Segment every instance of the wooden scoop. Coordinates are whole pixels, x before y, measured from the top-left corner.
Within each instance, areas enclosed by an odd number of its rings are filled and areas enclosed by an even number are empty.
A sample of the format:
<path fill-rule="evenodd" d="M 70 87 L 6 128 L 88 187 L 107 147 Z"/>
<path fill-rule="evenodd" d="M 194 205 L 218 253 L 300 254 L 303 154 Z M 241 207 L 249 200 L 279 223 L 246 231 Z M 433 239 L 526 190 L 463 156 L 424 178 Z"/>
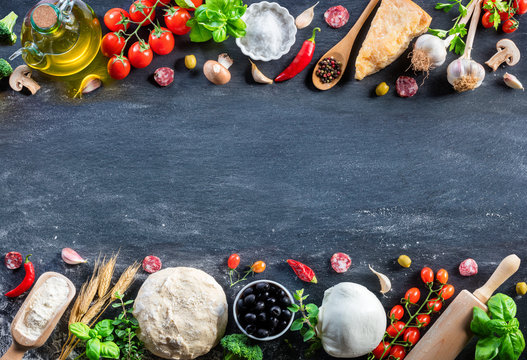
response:
<path fill-rule="evenodd" d="M 19 310 L 11 325 L 11 330 L 13 341 L 9 349 L 0 359 L 1 360 L 21 360 L 26 352 L 31 349 L 37 348 L 41 346 L 46 342 L 73 298 L 75 296 L 76 290 L 72 282 L 67 278 L 61 274 L 53 272 L 46 272 L 40 276 L 36 283 Z M 63 305 L 57 310 L 55 317 L 50 320 L 39 338 L 35 340 L 29 339 L 17 330 L 16 326 L 19 322 L 24 320 L 24 316 L 37 290 L 51 277 L 57 277 L 66 281 L 70 290 L 67 298 Z"/>
<path fill-rule="evenodd" d="M 313 84 L 320 90 L 327 90 L 331 88 L 340 81 L 345 70 L 348 62 L 353 45 L 362 27 L 380 0 L 371 0 L 357 21 L 344 38 L 321 57 L 314 69 L 312 77 Z M 328 83 L 323 83 L 316 74 L 317 70 L 318 70 L 320 61 L 328 57 L 334 57 L 337 61 L 341 63 L 341 68 L 340 75 L 335 79 Z"/>

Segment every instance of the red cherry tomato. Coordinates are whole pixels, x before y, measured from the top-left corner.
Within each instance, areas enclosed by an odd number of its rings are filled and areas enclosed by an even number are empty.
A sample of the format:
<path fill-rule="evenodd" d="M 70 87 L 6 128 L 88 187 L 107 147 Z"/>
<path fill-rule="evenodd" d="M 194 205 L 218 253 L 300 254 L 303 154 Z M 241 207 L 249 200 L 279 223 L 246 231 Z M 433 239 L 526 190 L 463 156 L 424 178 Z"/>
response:
<path fill-rule="evenodd" d="M 515 13 L 515 11 L 513 7 L 512 7 L 507 10 L 509 11 L 505 11 L 499 12 L 500 18 L 502 22 L 507 20 L 513 17 Z"/>
<path fill-rule="evenodd" d="M 514 0 L 513 6 L 516 11 L 517 14 L 522 15 L 526 13 L 527 13 L 527 0 Z"/>
<path fill-rule="evenodd" d="M 153 23 L 152 22 L 155 18 L 155 9 L 152 8 L 154 4 L 149 0 L 136 0 L 130 7 L 129 11 L 130 17 L 132 21 L 140 23 L 148 17 L 144 24 L 148 25 Z"/>
<path fill-rule="evenodd" d="M 169 5 L 171 1 L 172 0 L 159 0 L 160 2 L 161 3 L 165 5 Z"/>
<path fill-rule="evenodd" d="M 483 27 L 488 28 L 492 28 L 494 25 L 494 23 L 490 21 L 491 16 L 491 12 L 489 11 L 485 11 L 484 15 L 482 16 L 482 20 L 481 20 Z"/>
<path fill-rule="evenodd" d="M 120 31 L 125 31 L 129 28 L 130 24 L 128 21 L 130 20 L 130 16 L 128 12 L 123 9 L 119 8 L 112 8 L 105 13 L 104 18 L 104 22 L 106 26 L 110 31 L 115 32 Z"/>
<path fill-rule="evenodd" d="M 420 298 L 420 293 L 419 289 L 414 287 L 414 288 L 409 289 L 406 293 L 404 297 L 407 301 L 413 304 L 417 304 Z"/>
<path fill-rule="evenodd" d="M 130 62 L 133 67 L 138 68 L 144 68 L 148 66 L 152 62 L 153 56 L 152 49 L 151 51 L 150 46 L 142 41 L 136 41 L 129 49 L 128 53 L 128 57 Z"/>
<path fill-rule="evenodd" d="M 412 344 L 413 345 L 415 345 L 418 341 L 420 337 L 420 333 L 418 329 L 414 327 L 410 327 L 406 329 L 403 336 L 403 340 Z"/>
<path fill-rule="evenodd" d="M 421 314 L 416 316 L 416 324 L 422 326 L 420 327 L 425 327 L 429 325 L 431 320 L 430 315 L 426 314 Z"/>
<path fill-rule="evenodd" d="M 442 298 L 442 299 L 446 300 L 450 298 L 454 295 L 455 289 L 453 285 L 448 284 L 448 285 L 443 286 L 439 293 Z"/>
<path fill-rule="evenodd" d="M 426 284 L 432 283 L 434 280 L 434 273 L 432 269 L 428 267 L 424 267 L 421 271 L 421 277 L 422 281 Z"/>
<path fill-rule="evenodd" d="M 229 256 L 228 261 L 227 263 L 229 268 L 233 270 L 237 268 L 240 262 L 240 257 L 238 254 L 234 253 Z"/>
<path fill-rule="evenodd" d="M 167 28 L 175 34 L 178 35 L 183 35 L 189 32 L 192 29 L 186 25 L 187 21 L 191 18 L 189 12 L 185 9 L 176 6 L 170 8 L 166 10 L 164 17 Z"/>
<path fill-rule="evenodd" d="M 151 31 L 149 38 L 149 43 L 152 49 L 156 54 L 161 55 L 166 55 L 170 53 L 174 49 L 175 41 L 173 34 L 168 29 L 161 27 L 162 28 L 157 28 Z"/>
<path fill-rule="evenodd" d="M 427 304 L 427 308 L 430 312 L 430 310 L 433 312 L 439 312 L 441 309 L 443 304 L 441 300 L 437 298 L 436 298 L 429 300 Z"/>
<path fill-rule="evenodd" d="M 123 79 L 129 75 L 131 69 L 129 60 L 125 56 L 115 55 L 110 58 L 107 66 L 107 70 L 109 75 L 114 79 L 119 80 Z"/>
<path fill-rule="evenodd" d="M 515 32 L 518 28 L 519 27 L 519 23 L 517 20 L 513 19 L 509 19 L 503 23 L 502 28 L 503 32 L 507 33 L 511 33 Z"/>
<path fill-rule="evenodd" d="M 391 347 L 389 342 L 385 341 L 381 341 L 380 343 L 372 352 L 376 360 L 377 359 L 383 359 L 388 357 Z"/>
<path fill-rule="evenodd" d="M 257 261 L 251 266 L 251 270 L 255 273 L 261 273 L 266 269 L 266 265 L 264 261 Z"/>
<path fill-rule="evenodd" d="M 203 1 L 204 0 L 191 0 L 193 3 L 194 4 L 194 8 L 197 8 L 202 5 Z"/>
<path fill-rule="evenodd" d="M 121 54 L 122 51 L 125 45 L 125 40 L 123 36 L 118 33 L 112 32 L 106 34 L 103 38 L 101 42 L 101 51 L 105 57 L 109 57 Z"/>
<path fill-rule="evenodd" d="M 396 345 L 392 347 L 389 354 L 392 359 L 397 360 L 402 360 L 406 356 L 406 352 L 403 346 L 399 345 Z"/>
<path fill-rule="evenodd" d="M 449 277 L 448 273 L 445 269 L 441 269 L 437 272 L 436 276 L 436 280 L 440 283 L 445 285 L 448 281 L 448 277 Z"/>
<path fill-rule="evenodd" d="M 405 327 L 405 323 L 401 321 L 399 321 L 395 323 L 388 326 L 386 330 L 386 331 L 390 337 L 391 336 L 392 338 L 397 336 L 401 330 Z"/>
<path fill-rule="evenodd" d="M 405 312 L 403 307 L 400 305 L 395 305 L 391 310 L 389 314 L 390 319 L 392 319 L 401 320 L 404 315 Z"/>

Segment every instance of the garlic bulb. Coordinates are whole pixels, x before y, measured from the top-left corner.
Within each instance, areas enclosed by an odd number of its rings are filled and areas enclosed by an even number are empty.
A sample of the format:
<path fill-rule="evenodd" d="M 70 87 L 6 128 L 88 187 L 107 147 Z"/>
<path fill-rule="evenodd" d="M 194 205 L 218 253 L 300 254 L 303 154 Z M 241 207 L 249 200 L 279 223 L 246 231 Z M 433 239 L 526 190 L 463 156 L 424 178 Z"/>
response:
<path fill-rule="evenodd" d="M 430 34 L 423 34 L 415 42 L 411 61 L 413 70 L 426 72 L 442 65 L 446 60 L 447 52 L 444 41 L 438 37 Z"/>
<path fill-rule="evenodd" d="M 451 62 L 447 69 L 447 78 L 449 83 L 453 86 L 456 91 L 461 92 L 472 90 L 480 86 L 485 77 L 485 70 L 483 66 L 473 60 L 464 58 L 460 58 Z"/>

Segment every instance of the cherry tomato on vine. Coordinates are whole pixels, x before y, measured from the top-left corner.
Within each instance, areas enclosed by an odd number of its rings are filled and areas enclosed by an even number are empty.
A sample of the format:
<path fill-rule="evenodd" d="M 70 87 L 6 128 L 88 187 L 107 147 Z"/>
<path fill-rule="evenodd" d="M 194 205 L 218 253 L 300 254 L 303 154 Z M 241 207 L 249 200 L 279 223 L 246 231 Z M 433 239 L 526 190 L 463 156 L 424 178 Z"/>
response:
<path fill-rule="evenodd" d="M 177 35 L 183 35 L 189 32 L 192 29 L 186 25 L 187 21 L 191 18 L 189 12 L 185 9 L 176 6 L 168 8 L 164 16 L 165 23 L 168 29 Z"/>
<path fill-rule="evenodd" d="M 420 337 L 420 333 L 418 329 L 414 327 L 410 327 L 406 329 L 403 336 L 403 340 L 407 342 L 409 342 L 413 345 L 415 345 L 418 341 Z"/>
<path fill-rule="evenodd" d="M 448 281 L 449 276 L 447 271 L 444 269 L 439 269 L 436 275 L 436 279 L 439 283 L 444 284 L 446 284 Z"/>
<path fill-rule="evenodd" d="M 122 51 L 125 45 L 125 40 L 123 36 L 118 33 L 110 32 L 105 35 L 102 39 L 101 44 L 101 51 L 105 57 L 110 57 L 116 55 L 121 54 Z"/>
<path fill-rule="evenodd" d="M 166 55 L 170 53 L 174 49 L 175 41 L 173 34 L 167 28 L 161 27 L 157 27 L 150 32 L 149 39 L 148 41 L 152 49 L 156 54 L 161 55 Z"/>
<path fill-rule="evenodd" d="M 443 286 L 439 293 L 442 298 L 442 299 L 446 300 L 450 298 L 454 295 L 455 289 L 453 285 L 448 284 L 448 285 Z"/>
<path fill-rule="evenodd" d="M 509 19 L 503 23 L 502 28 L 503 32 L 507 33 L 511 33 L 516 31 L 517 30 L 519 26 L 519 22 L 517 20 L 513 19 Z"/>
<path fill-rule="evenodd" d="M 130 71 L 130 63 L 127 57 L 118 55 L 113 55 L 108 62 L 107 69 L 109 75 L 114 79 L 119 80 L 123 79 L 129 75 Z"/>
<path fill-rule="evenodd" d="M 251 266 L 251 270 L 255 273 L 262 273 L 266 268 L 266 263 L 263 261 L 257 261 Z"/>
<path fill-rule="evenodd" d="M 526 13 L 527 13 L 527 0 L 514 0 L 513 5 L 513 6 L 516 10 L 517 14 L 522 15 Z"/>
<path fill-rule="evenodd" d="M 429 300 L 427 304 L 427 309 L 432 311 L 433 312 L 439 312 L 441 309 L 443 304 L 441 300 L 437 298 L 435 298 L 430 300 Z"/>
<path fill-rule="evenodd" d="M 152 49 L 151 51 L 150 46 L 142 41 L 136 41 L 129 49 L 128 53 L 128 57 L 132 66 L 136 68 L 144 68 L 148 66 L 152 62 L 153 56 Z"/>
<path fill-rule="evenodd" d="M 406 324 L 404 322 L 400 321 L 399 321 L 395 323 L 388 326 L 386 330 L 386 331 L 390 337 L 391 336 L 392 338 L 397 336 L 402 329 L 404 328 Z"/>
<path fill-rule="evenodd" d="M 416 316 L 416 324 L 422 326 L 420 327 L 425 327 L 429 325 L 431 320 L 430 315 L 426 314 L 421 314 Z"/>
<path fill-rule="evenodd" d="M 491 15 L 492 15 L 490 11 L 485 11 L 484 16 L 483 14 L 482 19 L 481 21 L 484 28 L 491 28 L 494 26 L 494 22 L 491 21 Z"/>
<path fill-rule="evenodd" d="M 194 5 L 194 8 L 197 8 L 202 5 L 203 1 L 204 0 L 191 0 Z"/>
<path fill-rule="evenodd" d="M 503 11 L 499 12 L 500 17 L 501 21 L 505 21 L 511 18 L 515 15 L 515 9 L 512 7 L 507 10 L 508 11 Z"/>
<path fill-rule="evenodd" d="M 392 319 L 401 320 L 403 317 L 405 312 L 403 307 L 400 305 L 395 305 L 391 310 L 389 314 L 390 319 Z"/>
<path fill-rule="evenodd" d="M 402 360 L 406 356 L 406 352 L 404 347 L 400 345 L 396 345 L 392 347 L 389 354 L 391 358 L 392 358 L 395 360 Z"/>
<path fill-rule="evenodd" d="M 379 344 L 372 352 L 376 360 L 377 359 L 383 359 L 388 357 L 391 347 L 389 342 L 385 341 L 381 341 Z"/>
<path fill-rule="evenodd" d="M 421 271 L 421 277 L 422 281 L 426 284 L 432 283 L 434 280 L 434 273 L 432 269 L 428 267 L 424 267 Z"/>
<path fill-rule="evenodd" d="M 229 256 L 228 261 L 227 263 L 229 268 L 233 270 L 237 268 L 240 262 L 240 256 L 236 253 L 234 253 Z"/>
<path fill-rule="evenodd" d="M 155 9 L 152 8 L 154 4 L 149 0 L 136 0 L 130 7 L 129 12 L 131 20 L 139 23 L 148 18 L 144 24 L 148 25 L 153 23 L 152 22 L 155 18 Z"/>
<path fill-rule="evenodd" d="M 417 304 L 420 298 L 420 291 L 419 289 L 414 287 L 414 288 L 409 289 L 406 293 L 404 297 L 407 301 L 413 304 Z"/>
<path fill-rule="evenodd" d="M 129 28 L 130 24 L 128 21 L 130 17 L 129 13 L 123 9 L 119 8 L 112 8 L 105 13 L 104 18 L 104 22 L 106 26 L 110 31 L 114 32 L 121 31 L 119 30 L 125 31 Z"/>
<path fill-rule="evenodd" d="M 159 0 L 160 2 L 161 3 L 165 5 L 169 5 L 171 1 L 172 0 Z"/>

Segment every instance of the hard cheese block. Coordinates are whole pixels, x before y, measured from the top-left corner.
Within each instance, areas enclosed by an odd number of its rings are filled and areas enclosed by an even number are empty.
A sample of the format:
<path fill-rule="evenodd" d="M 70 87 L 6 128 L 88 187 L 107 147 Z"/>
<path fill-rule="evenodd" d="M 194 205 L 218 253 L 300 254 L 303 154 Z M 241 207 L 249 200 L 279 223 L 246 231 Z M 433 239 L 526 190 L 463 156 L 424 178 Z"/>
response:
<path fill-rule="evenodd" d="M 399 57 L 408 47 L 413 38 L 427 31 L 432 19 L 427 13 L 416 4 L 409 0 L 383 0 L 373 20 L 369 31 L 357 57 L 355 78 L 360 81 L 367 76 L 377 72 L 389 65 Z"/>

